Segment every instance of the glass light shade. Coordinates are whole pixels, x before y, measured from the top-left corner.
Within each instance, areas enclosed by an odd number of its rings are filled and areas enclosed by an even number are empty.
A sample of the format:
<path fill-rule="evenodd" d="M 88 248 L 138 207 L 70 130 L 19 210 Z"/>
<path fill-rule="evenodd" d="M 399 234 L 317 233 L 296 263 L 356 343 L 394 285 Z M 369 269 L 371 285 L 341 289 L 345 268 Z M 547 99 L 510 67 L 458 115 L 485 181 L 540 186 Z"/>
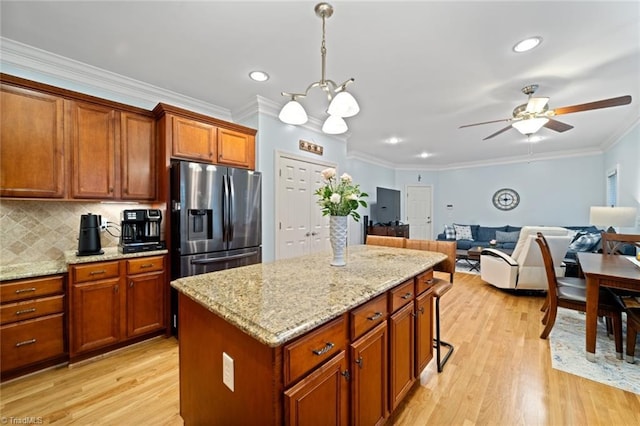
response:
<path fill-rule="evenodd" d="M 608 226 L 629 227 L 635 226 L 636 217 L 637 213 L 637 209 L 633 207 L 618 207 L 596 206 L 592 206 L 590 209 L 590 223 L 594 225 Z"/>
<path fill-rule="evenodd" d="M 348 130 L 348 126 L 342 117 L 330 115 L 323 124 L 322 129 L 323 132 L 329 134 L 340 134 L 344 133 Z"/>
<path fill-rule="evenodd" d="M 285 104 L 279 114 L 279 119 L 283 122 L 288 124 L 297 125 L 305 124 L 309 120 L 306 112 L 300 103 L 295 100 L 292 100 Z"/>
<path fill-rule="evenodd" d="M 526 108 L 526 112 L 533 113 L 538 113 L 543 111 L 549 100 L 549 97 L 533 97 L 529 99 Z"/>
<path fill-rule="evenodd" d="M 532 134 L 536 132 L 550 120 L 547 118 L 532 118 L 530 119 L 525 119 L 513 122 L 511 125 L 524 135 Z"/>
<path fill-rule="evenodd" d="M 345 91 L 341 91 L 333 98 L 329 106 L 327 111 L 331 116 L 346 117 L 351 117 L 357 114 L 360 109 L 358 104 L 354 97 L 349 93 Z"/>

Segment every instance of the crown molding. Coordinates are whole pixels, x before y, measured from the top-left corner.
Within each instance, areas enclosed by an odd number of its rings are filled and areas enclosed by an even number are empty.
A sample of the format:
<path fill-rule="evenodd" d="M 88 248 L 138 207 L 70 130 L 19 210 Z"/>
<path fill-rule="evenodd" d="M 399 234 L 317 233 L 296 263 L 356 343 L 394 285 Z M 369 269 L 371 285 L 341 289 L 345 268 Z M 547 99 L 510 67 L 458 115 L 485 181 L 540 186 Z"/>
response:
<path fill-rule="evenodd" d="M 0 36 L 0 69 L 5 73 L 32 80 L 61 87 L 70 90 L 79 91 L 107 99 L 151 110 L 160 102 L 166 103 L 218 118 L 227 121 L 231 121 L 231 114 L 230 110 L 164 89 L 55 54 Z"/>

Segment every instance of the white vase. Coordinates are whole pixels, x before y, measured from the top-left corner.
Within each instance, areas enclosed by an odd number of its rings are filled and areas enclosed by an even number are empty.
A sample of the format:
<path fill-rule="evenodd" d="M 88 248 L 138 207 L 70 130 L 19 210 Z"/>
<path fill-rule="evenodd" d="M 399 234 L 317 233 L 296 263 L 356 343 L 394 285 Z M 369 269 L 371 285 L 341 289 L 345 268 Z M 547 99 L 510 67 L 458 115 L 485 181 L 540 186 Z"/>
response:
<path fill-rule="evenodd" d="M 331 266 L 345 266 L 346 262 L 344 257 L 347 240 L 347 222 L 348 216 L 330 216 L 330 240 L 333 253 L 333 258 L 331 262 Z"/>

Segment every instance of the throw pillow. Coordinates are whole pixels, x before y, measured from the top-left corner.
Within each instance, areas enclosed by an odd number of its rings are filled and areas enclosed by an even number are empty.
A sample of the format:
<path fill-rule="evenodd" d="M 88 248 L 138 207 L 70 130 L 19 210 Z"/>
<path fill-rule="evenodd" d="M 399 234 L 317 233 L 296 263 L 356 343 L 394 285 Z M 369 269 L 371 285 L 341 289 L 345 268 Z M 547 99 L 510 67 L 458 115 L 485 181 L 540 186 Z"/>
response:
<path fill-rule="evenodd" d="M 519 237 L 520 231 L 509 232 L 497 231 L 496 232 L 496 241 L 499 243 L 507 243 L 511 242 L 515 243 L 517 242 Z"/>
<path fill-rule="evenodd" d="M 444 229 L 445 239 L 448 240 L 456 240 L 456 232 L 454 226 L 450 225 L 444 225 Z"/>
<path fill-rule="evenodd" d="M 580 236 L 573 241 L 569 246 L 569 250 L 579 252 L 584 252 L 591 251 L 599 243 L 601 239 L 601 235 L 598 233 L 587 233 Z"/>
<path fill-rule="evenodd" d="M 473 241 L 472 233 L 471 228 L 469 225 L 458 225 L 454 224 L 455 234 L 456 234 L 455 239 L 458 240 L 469 240 Z"/>

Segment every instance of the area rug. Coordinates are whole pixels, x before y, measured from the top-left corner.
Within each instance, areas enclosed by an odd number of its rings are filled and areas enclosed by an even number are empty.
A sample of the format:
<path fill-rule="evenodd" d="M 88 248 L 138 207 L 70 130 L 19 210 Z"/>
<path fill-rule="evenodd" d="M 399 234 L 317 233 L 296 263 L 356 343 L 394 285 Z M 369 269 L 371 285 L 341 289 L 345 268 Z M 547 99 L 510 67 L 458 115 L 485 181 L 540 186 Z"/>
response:
<path fill-rule="evenodd" d="M 470 265 L 468 264 L 466 260 L 458 260 L 456 263 L 455 267 L 455 271 L 458 272 L 471 274 L 478 275 L 481 273 L 475 269 L 472 269 Z"/>
<path fill-rule="evenodd" d="M 549 337 L 553 368 L 591 380 L 635 393 L 640 395 L 640 339 L 636 339 L 636 362 L 632 364 L 616 359 L 615 352 L 615 344 L 613 338 L 609 338 L 606 333 L 606 327 L 603 321 L 598 321 L 596 349 L 596 362 L 591 362 L 586 359 L 585 342 L 585 315 L 580 312 L 559 308 L 557 318 Z M 623 316 L 623 338 L 626 338 L 625 320 Z"/>

